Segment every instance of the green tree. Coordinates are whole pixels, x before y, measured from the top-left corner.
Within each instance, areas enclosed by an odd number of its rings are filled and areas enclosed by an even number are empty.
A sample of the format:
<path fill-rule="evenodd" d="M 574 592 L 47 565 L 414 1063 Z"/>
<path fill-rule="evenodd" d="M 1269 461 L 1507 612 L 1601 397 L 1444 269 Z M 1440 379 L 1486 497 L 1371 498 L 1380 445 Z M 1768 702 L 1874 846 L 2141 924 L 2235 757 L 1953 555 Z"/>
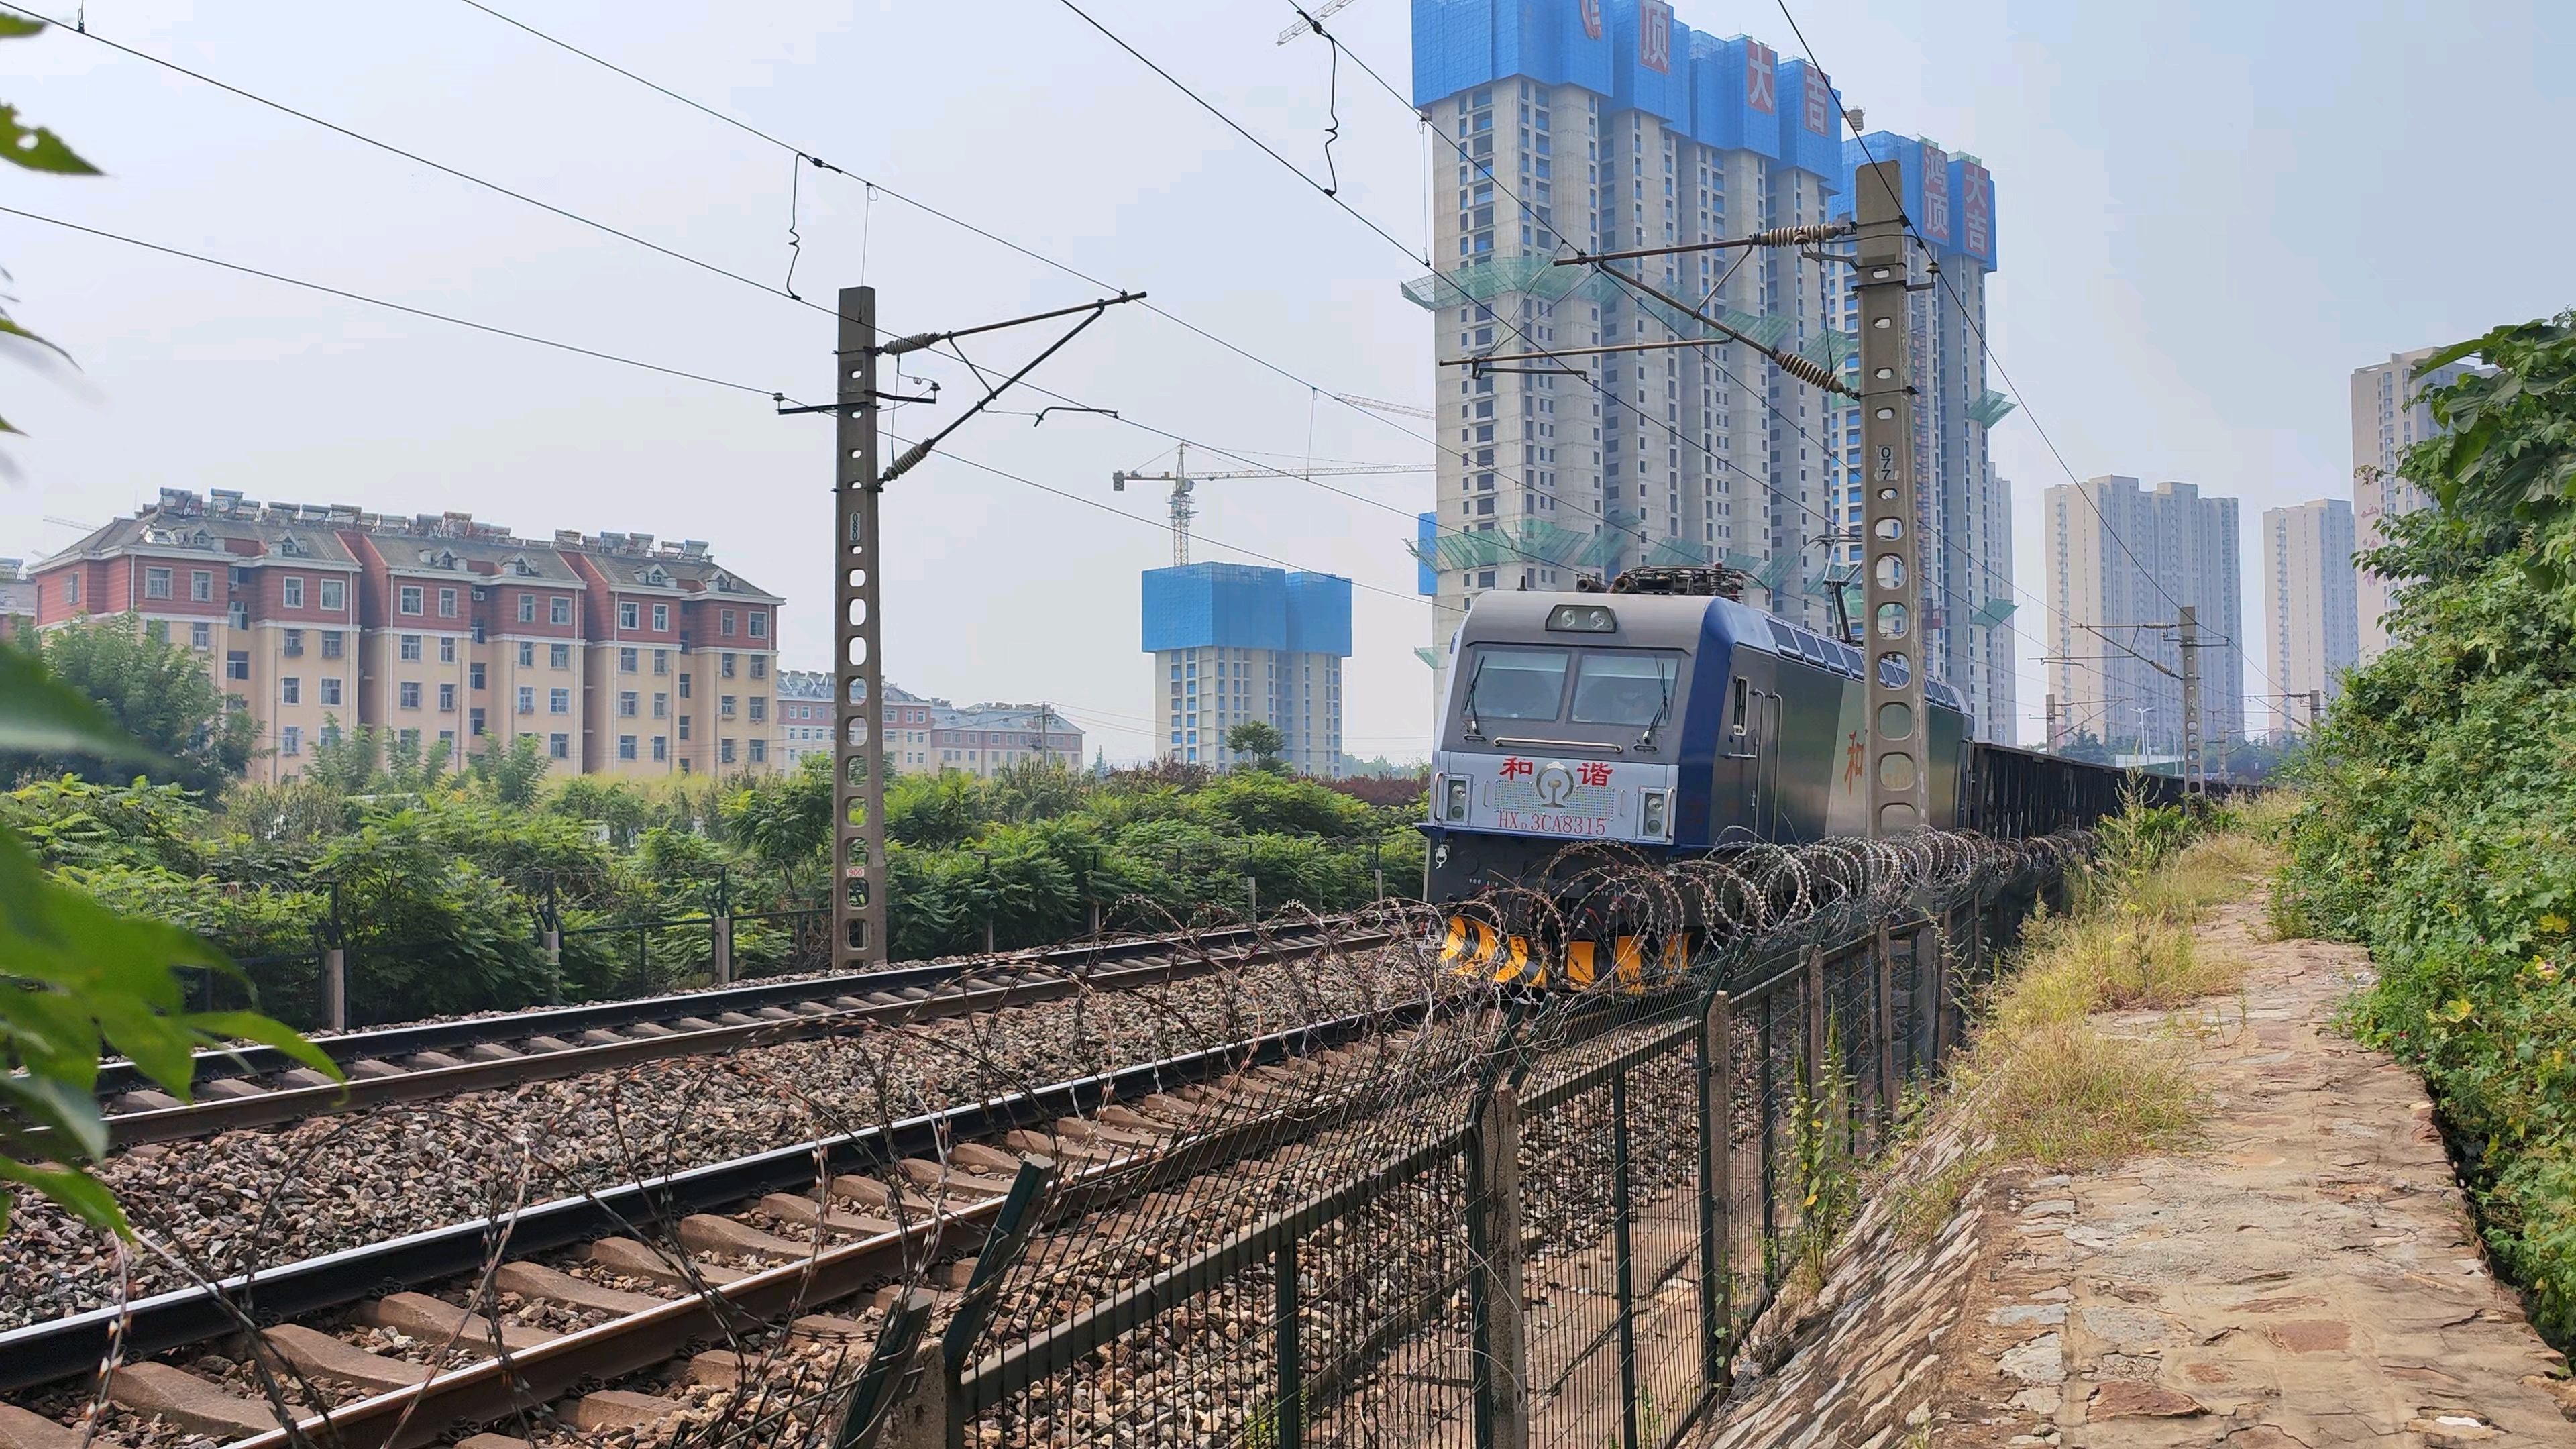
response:
<path fill-rule="evenodd" d="M 551 762 L 538 738 L 534 734 L 520 735 L 506 742 L 497 734 L 486 736 L 486 746 L 468 758 L 467 772 L 472 781 L 497 804 L 514 808 L 533 806 Z"/>
<path fill-rule="evenodd" d="M 38 635 L 38 646 L 51 676 L 94 700 L 114 725 L 137 739 L 158 758 L 144 769 L 147 776 L 213 795 L 239 776 L 255 750 L 258 726 L 246 712 L 232 709 L 215 684 L 201 655 L 156 636 L 127 614 L 74 624 Z M 99 756 L 70 753 L 13 757 L 11 774 L 72 774 L 96 781 L 115 780 L 123 771 Z"/>
<path fill-rule="evenodd" d="M 177 966 L 231 970 L 221 954 L 191 933 L 163 922 L 122 917 L 82 891 L 49 879 L 15 833 L 0 825 L 0 1231 L 5 1231 L 14 1189 L 34 1190 L 96 1227 L 131 1236 L 112 1194 L 84 1169 L 107 1152 L 107 1134 L 93 1091 L 102 1055 L 123 1054 L 160 1086 L 184 1099 L 192 1093 L 193 1049 L 231 1038 L 277 1045 L 318 1070 L 339 1074 L 327 1057 L 277 1022 L 248 1012 L 190 1012 Z M 121 734 L 93 702 L 49 676 L 38 658 L 0 644 L 0 750 L 158 763 L 130 735 Z"/>
<path fill-rule="evenodd" d="M 1245 721 L 1227 729 L 1223 737 L 1226 748 L 1240 755 L 1250 756 L 1250 768 L 1267 771 L 1279 769 L 1278 756 L 1285 743 L 1284 737 L 1277 727 L 1265 721 Z"/>
<path fill-rule="evenodd" d="M 2353 1030 L 2422 1070 L 2499 1268 L 2527 1291 L 2533 1324 L 2560 1345 L 2576 1344 L 2576 923 L 2576 592 L 2569 567 L 2576 542 L 2576 313 L 2499 329 L 2429 358 L 2426 369 L 2475 356 L 2491 369 L 2427 394 L 2442 434 L 2409 450 L 2399 471 L 2435 499 L 2432 508 L 2385 521 L 2389 542 L 2364 560 L 2374 571 L 2401 580 L 2390 619 L 2393 647 L 2346 678 L 2344 691 L 2291 768 L 2303 787 L 2276 907 L 2285 922 L 2368 945 L 2377 982 L 2348 1009 Z"/>

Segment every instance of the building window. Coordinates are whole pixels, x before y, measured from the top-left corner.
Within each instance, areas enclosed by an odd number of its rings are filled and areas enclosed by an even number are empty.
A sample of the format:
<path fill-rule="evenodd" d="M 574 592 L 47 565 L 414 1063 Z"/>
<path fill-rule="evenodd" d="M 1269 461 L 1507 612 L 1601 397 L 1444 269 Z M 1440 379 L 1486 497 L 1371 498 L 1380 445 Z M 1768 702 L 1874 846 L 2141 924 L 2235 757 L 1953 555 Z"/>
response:
<path fill-rule="evenodd" d="M 226 658 L 226 678 L 233 680 L 247 680 L 250 676 L 248 652 L 244 651 L 228 651 Z"/>
<path fill-rule="evenodd" d="M 626 761 L 633 761 L 637 759 L 637 737 L 633 735 L 619 735 L 618 740 L 618 759 Z"/>
<path fill-rule="evenodd" d="M 171 597 L 172 585 L 172 570 L 167 567 L 147 567 L 144 572 L 144 594 L 146 598 L 167 599 Z"/>
<path fill-rule="evenodd" d="M 570 667 L 570 645 L 558 643 L 549 645 L 549 667 L 556 670 L 562 670 Z"/>
<path fill-rule="evenodd" d="M 735 763 L 736 755 L 736 741 L 729 737 L 719 739 L 719 763 L 729 765 Z"/>
<path fill-rule="evenodd" d="M 440 639 L 439 657 L 442 664 L 453 664 L 456 660 L 456 639 L 452 636 L 445 636 Z"/>
<path fill-rule="evenodd" d="M 522 686 L 516 690 L 516 713 L 523 715 L 534 714 L 534 688 Z"/>
<path fill-rule="evenodd" d="M 749 762 L 756 764 L 765 763 L 767 759 L 767 740 L 755 738 L 748 742 Z"/>
<path fill-rule="evenodd" d="M 326 659 L 339 659 L 345 656 L 345 636 L 343 631 L 329 630 L 321 632 L 321 656 Z"/>
<path fill-rule="evenodd" d="M 723 653 L 720 657 L 720 678 L 732 678 L 736 676 L 736 668 L 737 656 L 732 653 Z"/>
<path fill-rule="evenodd" d="M 292 628 L 283 630 L 282 653 L 288 657 L 301 657 L 304 653 L 303 630 Z"/>
<path fill-rule="evenodd" d="M 657 762 L 667 761 L 668 755 L 667 736 L 657 735 L 652 738 L 652 751 L 651 758 Z"/>
<path fill-rule="evenodd" d="M 420 731 L 416 728 L 404 728 L 397 731 L 397 738 L 404 751 L 415 751 L 419 748 Z"/>
<path fill-rule="evenodd" d="M 752 723 L 766 723 L 768 701 L 755 695 L 748 702 L 749 718 Z"/>
<path fill-rule="evenodd" d="M 655 649 L 653 653 L 653 673 L 657 675 L 667 675 L 669 671 L 669 651 L 664 649 Z"/>
<path fill-rule="evenodd" d="M 633 718 L 637 716 L 639 701 L 637 693 L 633 691 L 621 691 L 618 697 L 618 715 L 624 718 Z"/>
<path fill-rule="evenodd" d="M 720 635 L 727 637 L 735 636 L 736 631 L 737 611 L 730 609 L 721 609 L 719 613 L 720 621 Z"/>
<path fill-rule="evenodd" d="M 519 668 L 533 668 L 534 647 L 532 642 L 522 641 L 517 644 L 516 659 Z"/>
<path fill-rule="evenodd" d="M 438 687 L 438 708 L 441 713 L 452 713 L 456 708 L 456 686 L 452 683 L 440 683 Z"/>
<path fill-rule="evenodd" d="M 211 625 L 205 622 L 195 622 L 190 625 L 190 648 L 197 650 L 208 650 L 211 646 Z"/>
<path fill-rule="evenodd" d="M 753 655 L 750 661 L 750 674 L 753 679 L 760 679 L 767 677 L 767 660 L 765 655 Z"/>
<path fill-rule="evenodd" d="M 550 758 L 561 760 L 569 758 L 569 736 L 564 733 L 553 733 L 548 736 Z"/>
<path fill-rule="evenodd" d="M 212 576 L 211 570 L 194 570 L 191 574 L 191 600 L 197 602 L 211 602 Z"/>
<path fill-rule="evenodd" d="M 669 697 L 667 692 L 656 692 L 652 696 L 652 717 L 658 719 L 667 718 Z"/>
<path fill-rule="evenodd" d="M 687 699 L 692 697 L 691 675 L 684 671 L 678 675 L 679 682 L 678 693 L 680 698 Z"/>
<path fill-rule="evenodd" d="M 620 601 L 618 607 L 619 628 L 630 630 L 638 628 L 640 617 L 640 605 L 633 601 Z M 624 757 L 633 758 L 630 753 Z"/>
<path fill-rule="evenodd" d="M 480 690 L 486 688 L 487 679 L 485 663 L 479 662 L 469 663 L 469 689 Z"/>
<path fill-rule="evenodd" d="M 469 709 L 469 735 L 479 737 L 486 733 L 486 711 L 480 707 Z"/>
<path fill-rule="evenodd" d="M 557 625 L 569 625 L 572 621 L 571 598 L 563 596 L 554 596 L 549 601 L 549 618 L 551 623 Z"/>
<path fill-rule="evenodd" d="M 343 702 L 343 679 L 337 676 L 327 676 L 320 679 L 320 701 L 323 706 L 339 707 Z"/>
<path fill-rule="evenodd" d="M 619 672 L 631 674 L 638 672 L 639 662 L 639 651 L 632 647 L 626 647 L 619 650 Z"/>
<path fill-rule="evenodd" d="M 280 702 L 289 705 L 300 704 L 300 677 L 281 677 L 280 684 Z"/>
<path fill-rule="evenodd" d="M 418 662 L 422 660 L 422 636 L 417 634 L 406 634 L 398 636 L 398 650 L 399 660 L 403 662 Z"/>
<path fill-rule="evenodd" d="M 652 627 L 655 632 L 667 631 L 669 627 L 669 605 L 661 603 L 657 603 L 652 606 Z"/>
<path fill-rule="evenodd" d="M 756 639 L 765 639 L 767 635 L 767 615 L 762 611 L 748 611 L 747 624 L 749 637 Z"/>
<path fill-rule="evenodd" d="M 677 735 L 680 740 L 687 741 L 692 737 L 692 720 L 685 714 L 677 717 Z"/>
<path fill-rule="evenodd" d="M 399 698 L 399 707 L 408 710 L 418 710 L 421 702 L 421 690 L 418 682 L 406 681 L 398 684 Z"/>
<path fill-rule="evenodd" d="M 442 587 L 439 592 L 439 616 L 447 618 L 457 617 L 459 603 L 457 590 L 451 587 Z"/>
<path fill-rule="evenodd" d="M 549 691 L 549 714 L 569 714 L 570 690 L 566 688 L 554 688 Z"/>
<path fill-rule="evenodd" d="M 301 730 L 299 726 L 288 725 L 281 730 L 280 741 L 280 752 L 282 756 L 293 757 L 301 754 Z"/>
<path fill-rule="evenodd" d="M 399 588 L 399 612 L 404 615 L 417 616 L 424 614 L 424 590 L 422 586 L 406 585 Z"/>
<path fill-rule="evenodd" d="M 318 598 L 320 608 L 326 611 L 339 611 L 345 609 L 346 585 L 345 580 L 325 579 L 319 582 Z"/>
<path fill-rule="evenodd" d="M 721 695 L 719 702 L 719 717 L 724 718 L 733 718 L 736 713 L 736 697 L 732 695 Z"/>
<path fill-rule="evenodd" d="M 81 577 L 76 573 L 65 576 L 64 585 L 64 599 L 67 605 L 77 605 L 81 599 Z"/>
<path fill-rule="evenodd" d="M 535 596 L 522 592 L 517 599 L 517 620 L 523 623 L 532 623 L 535 619 Z"/>

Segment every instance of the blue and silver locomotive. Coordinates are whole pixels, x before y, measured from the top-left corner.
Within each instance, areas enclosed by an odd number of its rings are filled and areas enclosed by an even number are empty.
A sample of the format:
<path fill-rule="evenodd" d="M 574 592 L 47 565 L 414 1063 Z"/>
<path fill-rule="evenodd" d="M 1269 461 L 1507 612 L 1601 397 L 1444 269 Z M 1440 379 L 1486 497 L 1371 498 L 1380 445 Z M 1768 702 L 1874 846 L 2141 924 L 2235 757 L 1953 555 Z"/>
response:
<path fill-rule="evenodd" d="M 1445 666 L 1429 803 L 1426 900 L 1440 904 L 1511 886 L 1540 891 L 1609 857 L 1654 863 L 1717 854 L 1759 843 L 1790 844 L 1866 833 L 1864 654 L 1853 646 L 1739 602 L 1727 570 L 1638 570 L 1601 593 L 1497 592 L 1475 598 Z M 1927 680 L 1930 825 L 2022 836 L 2087 822 L 2117 807 L 2122 773 L 1975 741 L 1961 697 L 1945 683 Z"/>

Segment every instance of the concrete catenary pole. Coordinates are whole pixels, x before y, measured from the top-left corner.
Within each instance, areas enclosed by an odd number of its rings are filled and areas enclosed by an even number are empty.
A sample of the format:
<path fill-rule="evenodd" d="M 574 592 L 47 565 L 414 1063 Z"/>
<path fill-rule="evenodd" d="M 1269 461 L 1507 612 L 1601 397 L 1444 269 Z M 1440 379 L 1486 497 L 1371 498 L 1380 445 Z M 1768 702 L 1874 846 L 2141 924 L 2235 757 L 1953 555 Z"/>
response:
<path fill-rule="evenodd" d="M 1868 484 L 1865 511 L 1868 706 L 1873 758 L 1868 778 L 1871 834 L 1893 834 L 1929 825 L 1927 728 L 1919 641 L 1923 625 L 1919 562 L 1910 319 L 1911 298 L 1901 167 L 1893 161 L 1858 167 L 1855 181 L 1860 313 L 1862 447 Z"/>
<path fill-rule="evenodd" d="M 878 337 L 874 288 L 841 288 L 836 356 L 835 541 L 834 831 L 833 960 L 837 970 L 863 969 L 884 964 L 887 950 L 882 746 L 881 567 L 875 561 L 880 535 Z"/>
<path fill-rule="evenodd" d="M 2206 776 L 2204 767 L 2201 693 L 2200 644 L 2195 606 L 2181 604 L 2178 608 L 2178 631 L 2182 670 L 2182 760 L 2187 792 L 2194 795 L 2206 795 Z"/>

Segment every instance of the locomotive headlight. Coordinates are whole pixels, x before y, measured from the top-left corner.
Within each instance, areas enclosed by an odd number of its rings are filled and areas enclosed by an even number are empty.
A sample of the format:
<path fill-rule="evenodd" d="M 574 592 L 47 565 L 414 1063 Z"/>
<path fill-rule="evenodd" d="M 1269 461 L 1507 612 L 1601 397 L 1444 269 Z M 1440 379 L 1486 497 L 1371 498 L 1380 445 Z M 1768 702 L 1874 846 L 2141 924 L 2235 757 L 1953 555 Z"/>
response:
<path fill-rule="evenodd" d="M 1444 780 L 1443 817 L 1446 821 L 1463 823 L 1468 819 L 1470 792 L 1470 781 L 1464 778 L 1449 777 Z"/>
<path fill-rule="evenodd" d="M 1669 838 L 1671 832 L 1670 811 L 1672 791 L 1668 789 L 1654 789 L 1641 792 L 1640 834 L 1655 839 Z"/>

